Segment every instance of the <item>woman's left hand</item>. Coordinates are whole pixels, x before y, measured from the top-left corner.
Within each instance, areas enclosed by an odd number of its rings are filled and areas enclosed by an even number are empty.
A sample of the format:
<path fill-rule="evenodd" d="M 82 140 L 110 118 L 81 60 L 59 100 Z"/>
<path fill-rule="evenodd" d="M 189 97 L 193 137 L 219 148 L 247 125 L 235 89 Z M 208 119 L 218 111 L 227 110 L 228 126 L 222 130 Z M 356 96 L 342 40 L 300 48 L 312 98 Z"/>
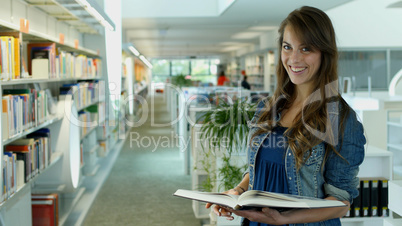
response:
<path fill-rule="evenodd" d="M 227 210 L 225 211 L 231 212 L 237 215 L 238 216 L 246 218 L 250 220 L 250 221 L 263 223 L 276 225 L 287 224 L 285 223 L 284 222 L 285 218 L 282 213 L 281 213 L 275 209 L 269 208 L 263 208 L 260 210 L 236 210 L 228 208 L 224 208 Z"/>

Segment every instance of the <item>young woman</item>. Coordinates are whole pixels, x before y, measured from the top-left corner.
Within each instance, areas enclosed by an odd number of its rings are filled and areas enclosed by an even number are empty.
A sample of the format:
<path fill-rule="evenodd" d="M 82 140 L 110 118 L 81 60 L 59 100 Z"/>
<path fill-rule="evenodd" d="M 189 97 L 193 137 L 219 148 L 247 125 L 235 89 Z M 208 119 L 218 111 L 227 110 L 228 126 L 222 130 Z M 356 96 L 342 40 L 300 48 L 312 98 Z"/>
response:
<path fill-rule="evenodd" d="M 240 194 L 249 189 L 283 193 L 342 201 L 347 205 L 343 207 L 312 209 L 293 209 L 281 212 L 271 208 L 262 208 L 262 210 L 244 210 L 238 211 L 215 205 L 212 210 L 219 216 L 225 216 L 229 219 L 233 219 L 232 213 L 245 218 L 243 224 L 250 225 L 308 225 L 341 225 L 339 218 L 346 214 L 353 200 L 358 194 L 357 186 L 360 181 L 357 177 L 359 166 L 363 161 L 365 139 L 362 125 L 358 121 L 355 113 L 338 93 L 338 86 L 337 61 L 338 57 L 334 29 L 329 18 L 322 10 L 305 6 L 290 13 L 288 17 L 281 23 L 279 30 L 279 40 L 280 56 L 277 68 L 277 88 L 273 96 L 268 100 L 260 103 L 256 114 L 251 122 L 249 154 L 249 169 L 237 187 L 226 192 L 233 194 Z M 206 208 L 210 208 L 212 204 L 207 204 Z"/>

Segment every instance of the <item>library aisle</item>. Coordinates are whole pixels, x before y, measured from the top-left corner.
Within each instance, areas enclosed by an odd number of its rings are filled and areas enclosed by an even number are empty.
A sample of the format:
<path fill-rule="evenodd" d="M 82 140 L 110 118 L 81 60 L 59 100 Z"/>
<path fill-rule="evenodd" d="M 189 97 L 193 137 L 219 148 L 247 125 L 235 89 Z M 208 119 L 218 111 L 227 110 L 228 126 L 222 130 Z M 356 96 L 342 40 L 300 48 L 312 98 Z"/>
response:
<path fill-rule="evenodd" d="M 183 164 L 179 154 L 179 148 L 170 144 L 168 149 L 152 144 L 148 146 L 150 139 L 157 141 L 159 137 L 161 141 L 167 142 L 167 137 L 172 138 L 172 130 L 170 126 L 162 127 L 151 127 L 151 114 L 154 113 L 155 123 L 165 123 L 169 122 L 170 118 L 169 114 L 166 110 L 166 102 L 162 95 L 155 94 L 155 108 L 149 111 L 147 121 L 140 127 L 136 128 L 132 128 L 124 146 L 108 178 L 105 182 L 102 188 L 93 204 L 83 225 L 88 226 L 114 225 L 157 226 L 164 226 L 168 225 L 181 226 L 196 226 L 200 225 L 200 221 L 194 217 L 190 201 L 174 197 L 171 195 L 179 188 L 191 189 L 191 179 L 190 175 L 184 175 L 182 168 Z M 130 142 L 130 135 L 134 140 L 138 135 L 141 137 L 136 140 L 139 142 Z M 148 104 L 152 98 L 148 98 Z M 169 142 L 177 142 L 171 139 Z"/>

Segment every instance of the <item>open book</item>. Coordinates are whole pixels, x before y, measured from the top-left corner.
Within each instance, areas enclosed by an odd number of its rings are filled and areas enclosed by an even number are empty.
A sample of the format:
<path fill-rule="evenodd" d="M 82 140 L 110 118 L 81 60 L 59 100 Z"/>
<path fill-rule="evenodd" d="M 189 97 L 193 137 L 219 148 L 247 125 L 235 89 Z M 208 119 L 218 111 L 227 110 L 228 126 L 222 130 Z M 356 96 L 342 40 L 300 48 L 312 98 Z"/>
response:
<path fill-rule="evenodd" d="M 233 208 L 234 209 L 243 209 L 263 207 L 282 208 L 313 208 L 336 207 L 347 206 L 342 202 L 334 200 L 330 200 L 308 197 L 277 193 L 253 190 L 246 191 L 240 195 L 234 195 L 219 193 L 203 192 L 179 189 L 172 195 L 199 201 L 212 203 Z"/>

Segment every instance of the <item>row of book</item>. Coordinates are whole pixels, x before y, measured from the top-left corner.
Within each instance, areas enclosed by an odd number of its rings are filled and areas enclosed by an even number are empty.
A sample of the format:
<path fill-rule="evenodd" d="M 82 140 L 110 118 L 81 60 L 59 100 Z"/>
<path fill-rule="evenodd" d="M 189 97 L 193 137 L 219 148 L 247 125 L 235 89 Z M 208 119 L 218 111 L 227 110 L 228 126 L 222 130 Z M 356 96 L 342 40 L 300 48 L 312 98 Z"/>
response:
<path fill-rule="evenodd" d="M 27 89 L 3 89 L 2 106 L 2 133 L 3 141 L 30 128 L 37 126 L 42 123 L 47 119 L 50 114 L 47 108 L 48 106 L 48 97 L 49 93 L 45 90 Z"/>
<path fill-rule="evenodd" d="M 23 76 L 27 76 L 28 74 L 25 62 L 23 57 L 21 57 L 21 52 L 22 46 L 20 37 L 19 33 L 13 32 L 2 32 L 0 35 L 0 72 L 1 80 L 17 79 Z"/>
<path fill-rule="evenodd" d="M 98 104 L 94 105 L 92 105 L 78 112 L 78 118 L 81 123 L 80 126 L 81 131 L 81 135 L 84 136 L 95 126 L 98 128 L 102 129 L 106 127 L 108 127 L 106 121 L 105 122 L 106 116 L 106 103 L 104 102 L 99 102 Z M 102 134 L 98 134 L 99 132 L 96 133 L 99 138 L 104 137 Z"/>
<path fill-rule="evenodd" d="M 389 216 L 388 201 L 388 180 L 384 179 L 375 179 L 365 180 L 365 179 L 360 181 L 359 188 L 359 195 L 354 199 L 352 204 L 346 217 L 385 217 Z"/>
<path fill-rule="evenodd" d="M 21 36 L 20 32 L 0 32 L 0 74 L 1 80 L 5 81 L 13 79 L 27 78 L 31 77 L 36 79 L 47 78 L 93 78 L 102 76 L 102 61 L 98 58 L 94 58 L 83 55 L 79 55 L 56 48 L 56 44 L 52 42 L 32 43 L 28 43 L 25 47 L 21 41 Z M 27 57 L 25 58 L 23 48 L 27 48 Z M 27 65 L 25 60 L 27 58 Z"/>
<path fill-rule="evenodd" d="M 80 55 L 76 56 L 69 52 L 64 51 L 60 51 L 60 54 L 56 55 L 55 64 L 55 73 L 54 78 L 93 78 L 102 76 L 102 63 L 101 59 L 95 58 L 91 58 L 84 55 Z"/>
<path fill-rule="evenodd" d="M 25 89 L 4 89 L 2 99 L 2 137 L 4 141 L 31 128 L 38 126 L 47 120 L 51 115 L 49 110 L 53 102 L 52 96 L 49 90 Z M 64 99 L 64 95 L 71 91 L 73 93 L 76 106 L 80 108 L 87 106 L 98 101 L 101 95 L 103 99 L 105 95 L 105 90 L 104 81 L 97 81 L 95 82 L 84 82 L 72 84 L 66 84 L 60 87 L 60 99 Z M 103 120 L 105 117 L 105 105 L 102 105 L 99 112 L 103 114 L 99 117 Z"/>
<path fill-rule="evenodd" d="M 105 90 L 104 83 L 103 81 L 96 81 L 92 82 L 84 82 L 68 84 L 64 84 L 63 86 L 59 88 L 60 94 L 59 100 L 60 98 L 61 100 L 65 99 L 66 95 L 73 95 L 73 100 L 75 104 L 75 106 L 79 109 L 97 102 L 99 100 L 104 99 Z"/>
<path fill-rule="evenodd" d="M 50 130 L 45 127 L 26 136 L 26 138 L 17 140 L 4 147 L 4 153 L 2 161 L 2 175 L 3 173 L 1 201 L 7 200 L 14 193 L 23 185 L 29 181 L 38 174 L 50 164 L 52 151 L 51 148 L 51 139 Z"/>
<path fill-rule="evenodd" d="M 80 128 L 81 132 L 81 136 L 85 136 L 91 129 L 98 125 L 98 112 L 97 114 L 98 109 L 98 105 L 93 105 L 83 110 L 78 112 L 78 118 L 81 123 Z"/>
<path fill-rule="evenodd" d="M 91 58 L 84 55 L 78 55 L 56 48 L 56 44 L 52 42 L 46 42 L 42 43 L 27 43 L 28 65 L 28 71 L 32 76 L 32 78 L 89 78 L 100 77 L 102 76 L 101 67 L 101 60 L 97 58 Z"/>

